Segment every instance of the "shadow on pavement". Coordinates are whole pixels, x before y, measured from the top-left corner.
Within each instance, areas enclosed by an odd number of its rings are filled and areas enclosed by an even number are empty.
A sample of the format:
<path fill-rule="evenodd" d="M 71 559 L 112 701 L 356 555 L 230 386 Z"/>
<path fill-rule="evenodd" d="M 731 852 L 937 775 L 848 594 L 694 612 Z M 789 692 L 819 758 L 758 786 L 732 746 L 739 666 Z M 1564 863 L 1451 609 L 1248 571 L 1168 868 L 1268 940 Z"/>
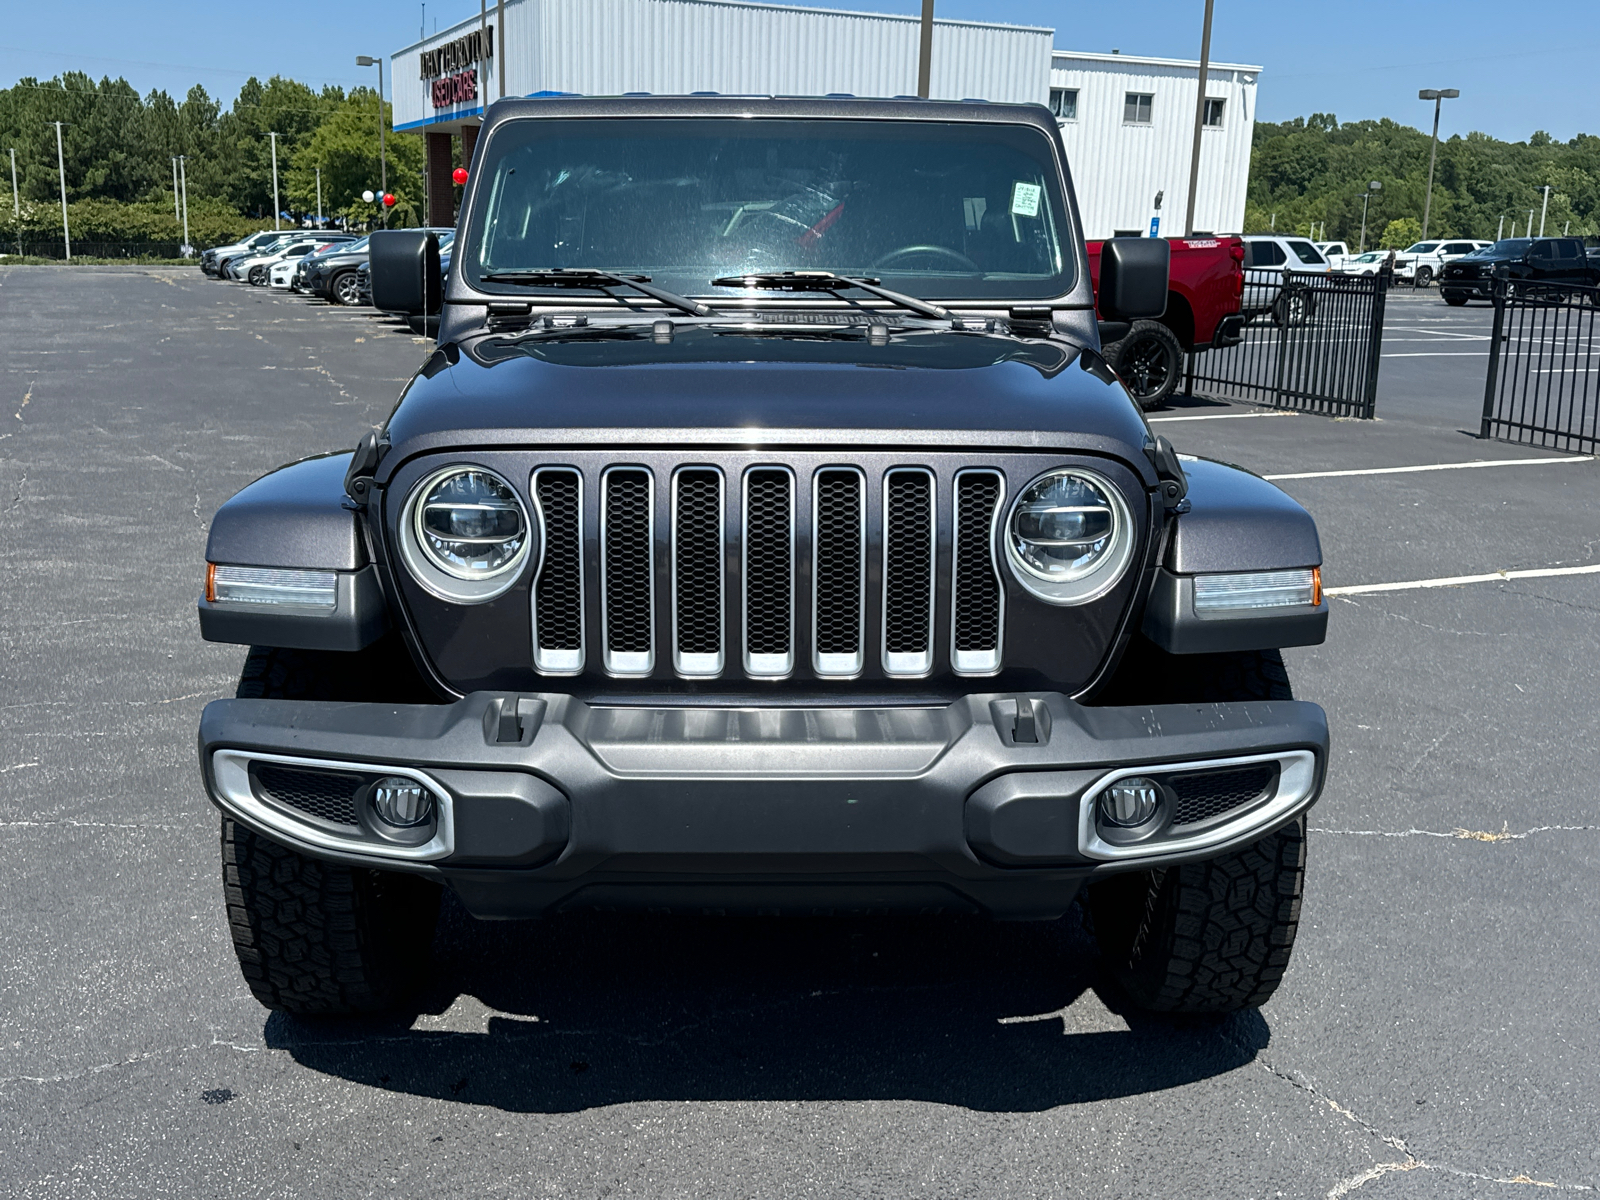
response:
<path fill-rule="evenodd" d="M 1075 910 L 1058 923 L 1007 925 L 966 917 L 704 918 L 600 914 L 563 916 L 546 922 L 479 923 L 447 904 L 436 954 L 435 988 L 422 997 L 417 1015 L 390 1022 L 309 1022 L 274 1014 L 265 1024 L 265 1040 L 310 1069 L 389 1091 L 521 1112 L 565 1112 L 642 1100 L 917 1100 L 987 1111 L 1028 1111 L 1172 1088 L 1236 1069 L 1252 1060 L 1270 1039 L 1266 1021 L 1254 1011 L 1224 1019 L 1162 1019 L 1107 1013 L 1122 1004 L 1097 971 L 1093 942 Z M 482 1022 L 482 1032 L 428 1028 L 455 1004 L 451 1024 Z"/>

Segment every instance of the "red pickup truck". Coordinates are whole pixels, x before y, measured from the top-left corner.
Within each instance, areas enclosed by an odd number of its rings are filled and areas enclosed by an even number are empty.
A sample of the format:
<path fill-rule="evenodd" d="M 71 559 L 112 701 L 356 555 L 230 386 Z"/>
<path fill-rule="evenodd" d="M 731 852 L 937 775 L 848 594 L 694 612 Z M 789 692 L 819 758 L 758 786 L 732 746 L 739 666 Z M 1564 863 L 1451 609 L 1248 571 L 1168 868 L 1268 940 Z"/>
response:
<path fill-rule="evenodd" d="M 1183 354 L 1235 345 L 1241 340 L 1244 245 L 1239 237 L 1172 239 L 1167 309 L 1160 319 L 1136 321 L 1130 324 L 1102 322 L 1104 356 L 1145 410 L 1159 407 L 1176 389 L 1183 371 Z M 1098 288 L 1101 242 L 1087 243 L 1092 282 Z"/>

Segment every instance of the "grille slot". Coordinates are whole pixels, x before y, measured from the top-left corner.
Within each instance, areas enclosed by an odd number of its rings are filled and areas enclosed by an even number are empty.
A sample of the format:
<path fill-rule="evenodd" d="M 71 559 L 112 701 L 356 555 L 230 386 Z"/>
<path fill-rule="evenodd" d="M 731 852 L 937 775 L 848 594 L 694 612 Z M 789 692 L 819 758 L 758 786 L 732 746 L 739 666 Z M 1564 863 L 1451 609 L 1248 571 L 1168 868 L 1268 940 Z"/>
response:
<path fill-rule="evenodd" d="M 565 468 L 541 468 L 535 471 L 531 490 L 542 532 L 542 560 L 533 590 L 534 666 L 546 674 L 577 674 L 584 666 L 583 578 L 582 561 L 582 477 L 576 470 Z"/>
<path fill-rule="evenodd" d="M 351 827 L 358 826 L 354 796 L 363 783 L 362 775 L 297 769 L 274 764 L 258 763 L 251 768 L 256 788 L 263 798 L 294 809 L 324 822 Z"/>
<path fill-rule="evenodd" d="M 932 668 L 933 648 L 935 489 L 931 472 L 921 468 L 902 468 L 889 471 L 884 478 L 883 523 L 883 665 L 886 675 L 915 676 L 927 674 Z"/>
<path fill-rule="evenodd" d="M 724 520 L 723 475 L 713 467 L 680 468 L 673 477 L 672 561 L 674 668 L 684 676 L 715 676 L 723 670 L 724 561 L 723 556 Z"/>
<path fill-rule="evenodd" d="M 743 554 L 744 664 L 747 675 L 779 678 L 790 673 L 794 665 L 794 477 L 788 469 L 781 467 L 756 467 L 746 472 L 744 479 Z"/>
<path fill-rule="evenodd" d="M 864 665 L 866 537 L 865 482 L 862 472 L 853 468 L 826 468 L 816 473 L 813 494 L 813 583 L 814 667 L 818 675 L 849 677 L 860 673 Z"/>
<path fill-rule="evenodd" d="M 1275 763 L 1264 763 L 1234 769 L 1173 776 L 1166 780 L 1175 797 L 1172 825 L 1176 827 L 1201 823 L 1247 804 L 1267 797 L 1275 790 L 1278 768 Z"/>
<path fill-rule="evenodd" d="M 998 472 L 991 470 L 966 470 L 958 472 L 955 482 L 954 517 L 954 546 L 951 587 L 952 599 L 951 666 L 958 674 L 988 674 L 999 670 L 1001 657 L 1004 591 L 995 563 L 996 517 L 1004 497 L 1004 481 Z"/>
<path fill-rule="evenodd" d="M 607 469 L 602 477 L 601 553 L 601 594 L 605 668 L 614 675 L 642 676 L 650 674 L 654 665 L 654 546 L 655 536 L 653 476 L 644 468 L 620 467 Z"/>

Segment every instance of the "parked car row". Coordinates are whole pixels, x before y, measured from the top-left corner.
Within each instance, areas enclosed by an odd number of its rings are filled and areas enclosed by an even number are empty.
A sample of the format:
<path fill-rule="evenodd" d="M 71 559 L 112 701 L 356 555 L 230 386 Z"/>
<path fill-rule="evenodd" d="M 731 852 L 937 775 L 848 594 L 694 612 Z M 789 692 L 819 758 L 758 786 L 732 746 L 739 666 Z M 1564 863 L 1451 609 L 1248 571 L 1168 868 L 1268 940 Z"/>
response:
<path fill-rule="evenodd" d="M 368 237 L 348 233 L 297 230 L 285 232 L 266 231 L 238 243 L 203 251 L 200 261 L 202 271 L 209 276 L 297 292 L 312 293 L 340 305 L 371 304 L 371 293 L 362 276 L 368 261 Z M 448 263 L 448 247 L 455 234 L 453 229 L 434 229 Z"/>

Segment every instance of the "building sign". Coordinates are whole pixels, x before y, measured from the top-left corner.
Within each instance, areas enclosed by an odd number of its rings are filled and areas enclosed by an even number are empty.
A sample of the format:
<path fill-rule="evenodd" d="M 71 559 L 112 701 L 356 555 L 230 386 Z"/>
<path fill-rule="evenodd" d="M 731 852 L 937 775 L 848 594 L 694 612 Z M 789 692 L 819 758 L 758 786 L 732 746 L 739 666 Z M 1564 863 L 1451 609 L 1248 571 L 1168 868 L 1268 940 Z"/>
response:
<path fill-rule="evenodd" d="M 476 69 L 468 69 L 447 77 L 433 80 L 430 85 L 432 106 L 436 109 L 464 103 L 476 102 L 478 98 L 477 73 Z"/>
<path fill-rule="evenodd" d="M 423 51 L 420 55 L 420 78 L 425 81 L 442 79 L 447 76 L 461 77 L 474 64 L 491 60 L 493 56 L 494 26 L 487 26 L 432 50 Z M 437 107 L 440 101 L 434 100 Z"/>

